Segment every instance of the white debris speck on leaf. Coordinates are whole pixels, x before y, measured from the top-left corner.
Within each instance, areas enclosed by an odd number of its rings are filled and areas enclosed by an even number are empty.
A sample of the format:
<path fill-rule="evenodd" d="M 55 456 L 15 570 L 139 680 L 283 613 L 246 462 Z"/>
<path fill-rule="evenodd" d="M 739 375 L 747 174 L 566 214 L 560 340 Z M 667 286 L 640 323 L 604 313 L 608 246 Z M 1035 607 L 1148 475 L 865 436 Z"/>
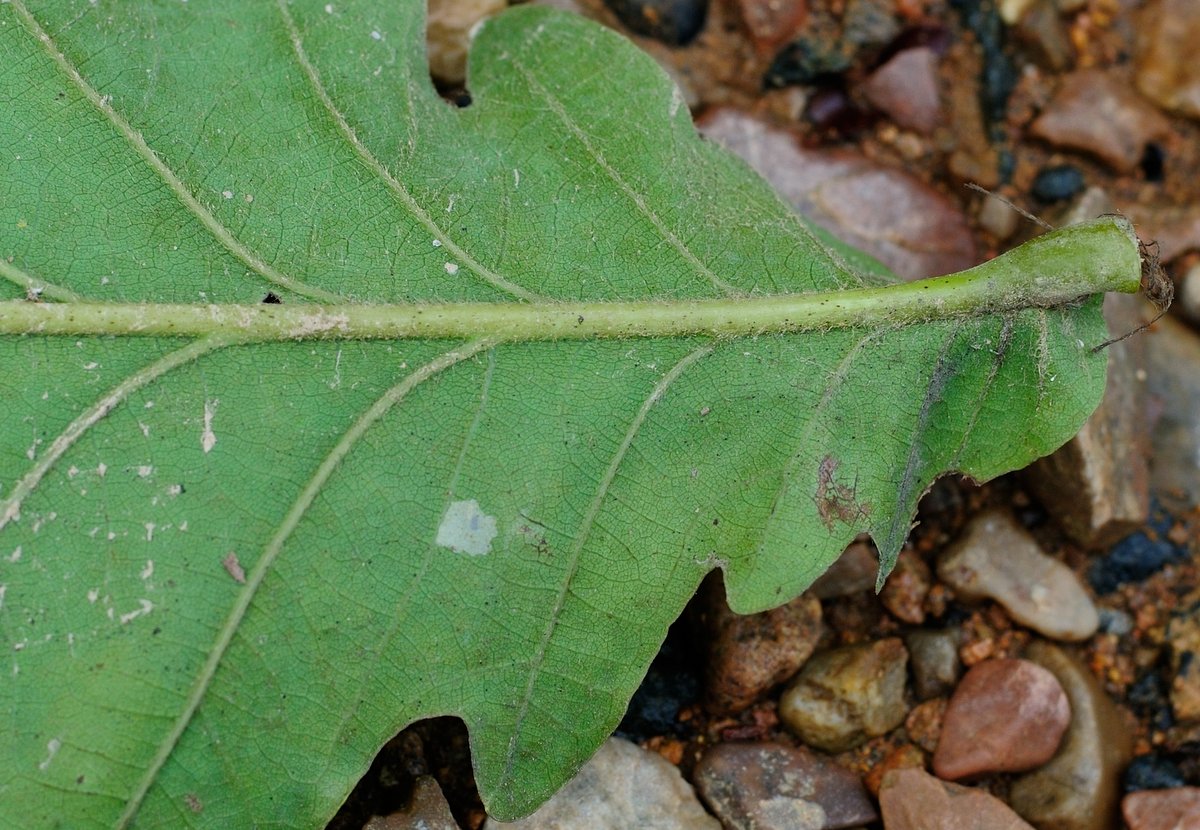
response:
<path fill-rule="evenodd" d="M 331 4 L 326 4 L 324 7 L 324 11 L 328 14 L 333 14 L 334 10 L 334 6 Z"/>
<path fill-rule="evenodd" d="M 452 502 L 447 509 L 437 530 L 436 544 L 458 553 L 463 553 L 473 556 L 485 555 L 490 552 L 491 544 L 497 533 L 497 525 L 495 517 L 485 514 L 476 500 L 471 499 Z"/>
<path fill-rule="evenodd" d="M 203 422 L 203 426 L 201 440 L 202 451 L 207 454 L 212 450 L 217 442 L 217 438 L 213 430 L 212 425 L 216 407 L 219 401 L 215 399 L 211 401 L 206 400 L 204 405 Z"/>
<path fill-rule="evenodd" d="M 102 478 L 105 476 L 107 469 L 107 465 L 102 462 L 97 465 L 96 472 L 98 476 Z"/>
<path fill-rule="evenodd" d="M 145 478 L 151 475 L 155 469 L 150 465 L 141 465 L 136 468 L 136 470 L 138 477 Z"/>
<path fill-rule="evenodd" d="M 21 560 L 22 554 L 22 546 L 18 545 L 8 557 L 8 562 L 13 564 Z"/>
<path fill-rule="evenodd" d="M 150 433 L 150 429 L 149 425 L 139 421 L 138 426 L 144 437 L 148 438 Z"/>
<path fill-rule="evenodd" d="M 245 584 L 246 580 L 244 570 L 240 564 L 237 556 L 235 552 L 231 551 L 222 559 L 222 564 L 225 569 L 234 580 L 240 584 Z"/>
<path fill-rule="evenodd" d="M 44 771 L 48 768 L 62 745 L 62 741 L 57 738 L 53 738 L 47 742 L 47 757 L 42 761 L 38 765 L 39 770 Z"/>
<path fill-rule="evenodd" d="M 0 609 L 4 608 L 3 607 L 4 599 L 7 588 L 7 584 L 0 584 Z"/>
<path fill-rule="evenodd" d="M 382 40 L 382 34 L 377 30 L 373 30 L 370 34 L 371 38 L 377 41 Z"/>
<path fill-rule="evenodd" d="M 146 564 L 139 574 L 139 577 L 143 580 L 147 580 L 153 575 L 154 569 L 154 564 L 153 560 L 147 560 Z"/>
<path fill-rule="evenodd" d="M 442 246 L 443 242 L 439 239 L 435 239 L 431 241 L 434 248 L 438 248 Z"/>
<path fill-rule="evenodd" d="M 78 467 L 72 465 L 67 469 L 68 478 L 73 478 L 78 475 L 79 471 Z"/>
<path fill-rule="evenodd" d="M 232 199 L 234 195 L 232 191 L 228 190 L 224 190 L 221 195 L 226 199 Z"/>
<path fill-rule="evenodd" d="M 445 271 L 450 275 L 454 275 L 458 273 L 459 267 L 456 263 L 448 262 L 444 264 Z"/>
<path fill-rule="evenodd" d="M 128 623 L 137 618 L 148 614 L 153 610 L 154 606 L 152 602 L 146 599 L 139 599 L 138 602 L 140 607 L 137 609 L 124 614 L 120 615 L 119 622 L 123 625 Z"/>
<path fill-rule="evenodd" d="M 168 487 L 168 495 L 172 496 L 176 496 L 180 495 L 183 491 L 182 485 L 178 484 L 173 484 Z"/>

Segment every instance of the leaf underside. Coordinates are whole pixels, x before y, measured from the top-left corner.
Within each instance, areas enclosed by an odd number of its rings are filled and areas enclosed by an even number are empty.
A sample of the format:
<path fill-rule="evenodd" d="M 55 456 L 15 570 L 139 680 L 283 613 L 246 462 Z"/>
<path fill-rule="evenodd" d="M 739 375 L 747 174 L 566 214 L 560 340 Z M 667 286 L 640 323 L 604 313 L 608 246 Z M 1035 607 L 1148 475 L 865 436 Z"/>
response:
<path fill-rule="evenodd" d="M 896 557 L 922 492 L 945 470 L 986 480 L 1054 450 L 1078 428 L 1101 394 L 1106 359 L 1083 348 L 1105 336 L 1096 298 L 1075 307 L 810 335 L 510 344 L 411 341 L 224 345 L 218 340 L 0 337 L 0 712 L 8 725 L 0 749 L 0 826 L 318 826 L 334 812 L 382 743 L 415 718 L 455 713 L 468 723 L 480 790 L 493 816 L 526 814 L 556 790 L 615 727 L 665 633 L 707 571 L 720 566 L 735 610 L 765 610 L 797 595 L 862 531 L 873 535 L 887 565 Z M 414 2 L 90 3 L 84 1 L 0 4 L 0 164 L 0 300 L 25 296 L 27 280 L 46 282 L 45 298 L 152 302 L 256 302 L 272 291 L 286 303 L 672 299 L 829 290 L 876 282 L 853 255 L 831 249 L 735 159 L 696 137 L 685 105 L 657 66 L 616 35 L 566 15 L 524 6 L 486 25 L 473 46 L 468 109 L 452 109 L 432 91 L 423 57 L 423 10 Z"/>

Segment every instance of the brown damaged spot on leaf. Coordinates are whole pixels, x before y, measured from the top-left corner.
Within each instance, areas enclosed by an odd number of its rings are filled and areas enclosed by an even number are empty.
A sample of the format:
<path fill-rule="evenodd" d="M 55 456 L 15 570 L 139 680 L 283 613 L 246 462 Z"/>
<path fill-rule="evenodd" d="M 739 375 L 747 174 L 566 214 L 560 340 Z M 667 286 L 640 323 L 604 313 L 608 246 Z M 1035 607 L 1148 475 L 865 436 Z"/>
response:
<path fill-rule="evenodd" d="M 237 556 L 235 552 L 231 551 L 222 559 L 222 564 L 225 569 L 234 580 L 240 584 L 245 584 L 246 580 L 244 570 L 240 564 Z"/>
<path fill-rule="evenodd" d="M 825 455 L 819 466 L 815 502 L 822 521 L 828 530 L 832 530 L 835 520 L 850 525 L 870 514 L 870 505 L 866 503 L 859 503 L 857 499 L 856 486 L 848 486 L 833 480 L 839 462 L 830 455 Z"/>

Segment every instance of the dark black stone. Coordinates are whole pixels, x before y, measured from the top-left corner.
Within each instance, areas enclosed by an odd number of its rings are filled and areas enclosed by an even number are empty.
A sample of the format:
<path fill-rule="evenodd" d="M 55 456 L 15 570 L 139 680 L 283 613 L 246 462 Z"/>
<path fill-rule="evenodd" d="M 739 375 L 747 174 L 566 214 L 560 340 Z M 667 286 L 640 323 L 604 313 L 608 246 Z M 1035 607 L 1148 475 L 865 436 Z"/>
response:
<path fill-rule="evenodd" d="M 691 731 L 678 718 L 681 708 L 698 703 L 702 690 L 702 680 L 699 672 L 702 661 L 697 640 L 692 636 L 689 623 L 681 619 L 672 626 L 665 641 L 637 692 L 633 696 L 625 716 L 616 731 L 617 735 L 638 742 L 657 736 L 688 737 Z"/>
<path fill-rule="evenodd" d="M 1174 718 L 1169 703 L 1166 683 L 1157 671 L 1151 671 L 1141 677 L 1128 689 L 1126 699 L 1131 708 L 1140 716 L 1147 718 L 1152 729 L 1163 731 L 1174 725 Z"/>
<path fill-rule="evenodd" d="M 1085 186 L 1084 176 L 1078 168 L 1072 165 L 1059 165 L 1041 169 L 1035 178 L 1031 190 L 1035 198 L 1044 203 L 1058 202 L 1071 198 L 1081 192 Z"/>
<path fill-rule="evenodd" d="M 635 33 L 653 38 L 670 46 L 682 46 L 692 41 L 703 28 L 707 14 L 708 0 L 605 0 L 605 5 L 609 7 L 625 26 Z"/>
<path fill-rule="evenodd" d="M 1095 560 L 1089 568 L 1087 575 L 1088 580 L 1096 592 L 1102 595 L 1112 593 L 1122 584 L 1129 582 L 1140 582 L 1169 564 L 1187 559 L 1188 551 L 1171 543 L 1166 537 L 1173 520 L 1160 506 L 1154 504 L 1149 524 L 1155 538 L 1141 531 L 1129 535 L 1115 545 L 1106 556 Z"/>
<path fill-rule="evenodd" d="M 1167 759 L 1153 754 L 1136 757 L 1123 774 L 1122 784 L 1124 792 L 1128 793 L 1142 790 L 1165 789 L 1185 786 L 1187 782 L 1179 766 Z"/>
<path fill-rule="evenodd" d="M 763 85 L 767 88 L 781 88 L 789 86 L 829 81 L 847 70 L 851 67 L 853 54 L 850 50 L 839 48 L 839 44 L 812 39 L 800 39 L 784 47 L 776 56 L 766 74 Z"/>
<path fill-rule="evenodd" d="M 1005 121 L 1009 98 L 1019 78 L 1019 73 L 1014 63 L 1005 50 L 1005 27 L 994 0 L 951 0 L 951 6 L 959 11 L 967 28 L 973 33 L 980 47 L 983 60 L 980 96 L 984 117 L 995 130 L 999 130 Z"/>
<path fill-rule="evenodd" d="M 1145 178 L 1149 182 L 1162 182 L 1164 178 L 1164 171 L 1165 153 L 1162 147 L 1156 143 L 1147 143 L 1140 161 L 1140 167 Z"/>

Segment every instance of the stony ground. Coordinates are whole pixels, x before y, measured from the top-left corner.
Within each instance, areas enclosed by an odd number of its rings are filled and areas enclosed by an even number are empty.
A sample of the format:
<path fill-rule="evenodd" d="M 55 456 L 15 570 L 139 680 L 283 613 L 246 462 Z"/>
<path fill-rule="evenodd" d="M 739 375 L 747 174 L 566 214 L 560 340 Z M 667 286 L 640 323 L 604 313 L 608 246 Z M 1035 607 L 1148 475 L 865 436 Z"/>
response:
<path fill-rule="evenodd" d="M 985 486 L 945 479 L 923 499 L 916 531 L 882 594 L 874 595 L 874 549 L 858 541 L 809 592 L 778 610 L 746 618 L 728 613 L 719 580 L 710 581 L 674 628 L 618 734 L 552 804 L 516 828 L 747 828 L 1053 828 L 1063 830 L 1200 828 L 1200 335 L 1200 61 L 1200 1 L 1183 0 L 581 0 L 559 3 L 630 34 L 675 76 L 705 133 L 743 156 L 800 210 L 910 279 L 967 267 L 1039 232 L 1007 204 L 964 186 L 975 182 L 1055 225 L 1117 209 L 1135 220 L 1141 237 L 1154 240 L 1179 297 L 1167 319 L 1113 348 L 1106 401 L 1078 438 L 1047 461 Z M 331 828 L 379 828 L 489 828 L 473 788 L 463 726 L 448 719 L 418 723 L 389 743 Z M 431 55 L 436 80 L 449 98 L 462 97 L 461 32 L 505 0 L 434 1 Z M 1106 306 L 1114 331 L 1128 331 L 1153 311 L 1136 299 Z"/>

